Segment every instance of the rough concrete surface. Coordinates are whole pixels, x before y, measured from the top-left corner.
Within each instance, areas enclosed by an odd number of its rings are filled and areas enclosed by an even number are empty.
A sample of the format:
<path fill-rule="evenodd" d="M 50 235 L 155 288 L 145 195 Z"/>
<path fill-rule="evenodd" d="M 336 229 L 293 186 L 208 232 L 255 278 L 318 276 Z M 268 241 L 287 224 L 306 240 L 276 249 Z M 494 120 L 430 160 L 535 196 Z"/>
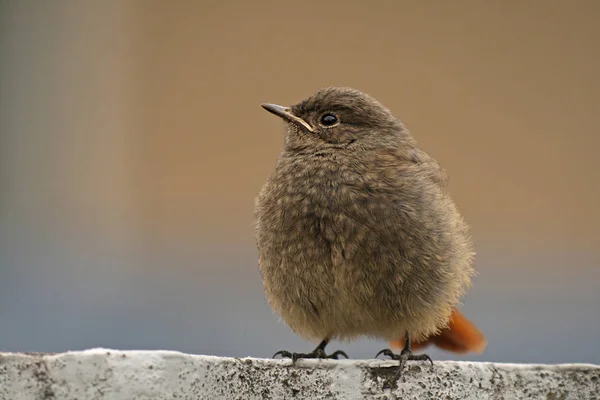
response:
<path fill-rule="evenodd" d="M 85 351 L 54 354 L 32 353 L 0 353 L 0 400 L 47 399 L 76 399 L 81 400 L 104 399 L 205 399 L 209 400 L 228 399 L 250 400 L 255 399 L 468 399 L 600 399 L 600 366 L 580 364 L 548 365 L 504 364 L 457 362 L 436 362 L 433 368 L 421 363 L 411 363 L 402 380 L 395 383 L 392 379 L 397 370 L 395 362 L 383 360 L 300 360 L 294 367 L 289 360 L 231 358 L 186 354 L 170 351 L 119 351 L 107 349 L 93 349 Z"/>

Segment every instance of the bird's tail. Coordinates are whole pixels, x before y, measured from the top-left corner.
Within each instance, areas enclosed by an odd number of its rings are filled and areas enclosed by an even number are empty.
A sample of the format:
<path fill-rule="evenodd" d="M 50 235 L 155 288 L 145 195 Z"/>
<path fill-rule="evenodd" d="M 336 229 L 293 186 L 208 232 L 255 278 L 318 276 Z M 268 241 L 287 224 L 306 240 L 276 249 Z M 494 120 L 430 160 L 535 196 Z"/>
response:
<path fill-rule="evenodd" d="M 444 350 L 456 353 L 467 353 L 471 352 L 480 353 L 485 349 L 487 343 L 483 335 L 476 326 L 469 321 L 462 313 L 454 309 L 451 315 L 448 327 L 442 329 L 439 333 L 419 342 L 411 342 L 412 349 L 420 349 L 432 344 Z M 390 346 L 397 349 L 402 348 L 404 344 L 404 340 L 395 340 L 390 342 Z"/>

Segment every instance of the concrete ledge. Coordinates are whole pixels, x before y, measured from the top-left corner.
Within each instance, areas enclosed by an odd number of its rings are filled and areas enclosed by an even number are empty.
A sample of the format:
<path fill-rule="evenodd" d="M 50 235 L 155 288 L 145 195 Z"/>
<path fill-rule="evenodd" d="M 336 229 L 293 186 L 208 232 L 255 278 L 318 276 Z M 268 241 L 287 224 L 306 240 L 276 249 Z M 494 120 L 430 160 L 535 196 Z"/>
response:
<path fill-rule="evenodd" d="M 56 354 L 28 353 L 0 353 L 0 400 L 46 399 L 76 399 L 81 400 L 104 399 L 118 400 L 125 399 L 243 399 L 289 399 L 503 399 L 539 398 L 548 400 L 569 399 L 600 399 L 600 366 L 579 364 L 563 365 L 534 365 L 455 362 L 437 362 L 433 368 L 419 364 L 412 363 L 405 374 L 405 380 L 395 383 L 390 379 L 396 372 L 396 362 L 380 360 L 300 361 L 292 368 L 290 360 L 277 360 L 244 358 L 240 359 L 186 354 L 169 351 L 118 351 L 106 349 L 94 349 L 86 351 Z"/>

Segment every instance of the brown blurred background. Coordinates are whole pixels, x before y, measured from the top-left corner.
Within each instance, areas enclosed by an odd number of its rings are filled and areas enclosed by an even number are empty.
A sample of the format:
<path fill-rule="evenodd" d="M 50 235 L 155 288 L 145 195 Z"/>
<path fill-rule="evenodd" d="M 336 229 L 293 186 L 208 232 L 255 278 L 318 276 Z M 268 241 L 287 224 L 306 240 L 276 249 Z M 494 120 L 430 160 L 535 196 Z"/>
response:
<path fill-rule="evenodd" d="M 479 274 L 463 308 L 490 338 L 485 354 L 465 358 L 509 362 L 600 362 L 600 157 L 600 50 L 600 1 L 414 1 L 382 2 L 54 1 L 0 1 L 0 351 L 55 351 L 101 346 L 128 349 L 164 348 L 204 354 L 270 357 L 277 349 L 310 350 L 313 345 L 299 339 L 272 314 L 263 297 L 254 246 L 252 215 L 254 198 L 270 172 L 282 147 L 283 123 L 260 108 L 260 102 L 295 103 L 322 86 L 350 85 L 373 95 L 403 120 L 423 147 L 449 171 L 451 191 L 474 231 Z M 363 340 L 350 344 L 333 344 L 356 358 L 371 358 L 385 343 Z M 447 353 L 431 352 L 435 358 L 455 358 Z"/>

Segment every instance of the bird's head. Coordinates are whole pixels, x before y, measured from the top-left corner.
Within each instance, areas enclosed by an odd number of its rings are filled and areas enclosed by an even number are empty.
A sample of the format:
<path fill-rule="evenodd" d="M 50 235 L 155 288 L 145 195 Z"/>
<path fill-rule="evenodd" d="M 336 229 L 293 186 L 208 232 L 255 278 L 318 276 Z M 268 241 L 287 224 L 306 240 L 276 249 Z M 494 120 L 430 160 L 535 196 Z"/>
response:
<path fill-rule="evenodd" d="M 301 102 L 291 106 L 281 106 L 273 104 L 261 104 L 266 110 L 284 119 L 287 125 L 286 146 L 286 151 L 306 151 L 347 148 L 353 147 L 367 149 L 397 145 L 402 138 L 408 139 L 408 134 L 401 123 L 392 115 L 390 111 L 370 96 L 354 89 L 342 87 L 329 87 L 320 90 Z"/>

